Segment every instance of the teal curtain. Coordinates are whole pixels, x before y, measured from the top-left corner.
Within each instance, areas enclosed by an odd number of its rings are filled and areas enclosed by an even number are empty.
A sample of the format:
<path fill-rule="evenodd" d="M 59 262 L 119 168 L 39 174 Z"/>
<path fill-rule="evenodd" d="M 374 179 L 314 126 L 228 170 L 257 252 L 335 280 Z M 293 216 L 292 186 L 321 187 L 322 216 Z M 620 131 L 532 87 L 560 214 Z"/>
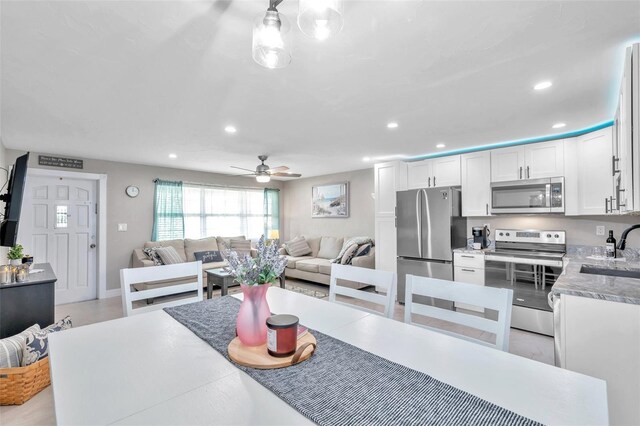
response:
<path fill-rule="evenodd" d="M 184 238 L 183 190 L 183 183 L 156 179 L 155 184 L 154 219 L 152 234 L 152 241 L 158 241 Z"/>
<path fill-rule="evenodd" d="M 279 189 L 266 188 L 264 191 L 264 232 L 265 238 L 274 239 L 279 239 L 280 224 L 279 211 Z"/>

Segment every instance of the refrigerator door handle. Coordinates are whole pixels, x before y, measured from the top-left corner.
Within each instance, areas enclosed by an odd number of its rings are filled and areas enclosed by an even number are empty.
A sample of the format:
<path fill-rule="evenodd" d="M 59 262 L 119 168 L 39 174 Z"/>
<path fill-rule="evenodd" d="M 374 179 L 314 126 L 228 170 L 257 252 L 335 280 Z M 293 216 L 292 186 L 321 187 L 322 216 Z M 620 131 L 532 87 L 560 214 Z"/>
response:
<path fill-rule="evenodd" d="M 428 238 L 432 237 L 431 236 L 431 221 L 428 195 L 426 190 L 424 188 L 419 192 L 422 192 L 424 197 L 425 208 L 427 223 L 427 227 Z M 423 230 L 422 221 L 420 217 L 420 232 L 419 236 L 420 240 L 420 248 L 422 245 L 422 232 Z M 426 257 L 431 257 L 431 244 L 429 244 L 428 251 Z M 420 251 L 420 257 L 425 258 L 421 248 Z"/>
<path fill-rule="evenodd" d="M 421 207 L 420 196 L 422 191 L 418 190 L 416 193 L 416 203 L 415 201 L 416 209 L 416 229 L 418 237 L 418 253 L 419 257 L 422 257 L 422 244 L 421 221 Z"/>

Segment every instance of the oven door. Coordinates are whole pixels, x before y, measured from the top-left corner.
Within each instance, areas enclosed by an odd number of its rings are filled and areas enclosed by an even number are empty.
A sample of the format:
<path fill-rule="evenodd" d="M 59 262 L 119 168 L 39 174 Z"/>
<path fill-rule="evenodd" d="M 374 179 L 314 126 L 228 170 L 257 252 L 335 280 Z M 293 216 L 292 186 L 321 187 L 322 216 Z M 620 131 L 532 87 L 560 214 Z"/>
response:
<path fill-rule="evenodd" d="M 492 214 L 515 214 L 522 213 L 526 214 L 539 213 L 564 213 L 564 178 L 547 178 L 522 181 L 500 182 L 491 184 L 492 199 L 491 210 Z"/>

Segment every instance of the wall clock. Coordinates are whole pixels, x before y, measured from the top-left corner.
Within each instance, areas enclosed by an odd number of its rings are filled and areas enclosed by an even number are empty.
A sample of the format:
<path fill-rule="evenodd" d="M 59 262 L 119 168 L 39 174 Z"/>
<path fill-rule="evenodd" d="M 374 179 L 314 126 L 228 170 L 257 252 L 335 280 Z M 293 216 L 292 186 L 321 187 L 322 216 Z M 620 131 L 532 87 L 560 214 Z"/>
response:
<path fill-rule="evenodd" d="M 126 188 L 126 193 L 129 197 L 134 198 L 138 196 L 140 191 L 138 187 L 136 186 L 131 185 Z"/>

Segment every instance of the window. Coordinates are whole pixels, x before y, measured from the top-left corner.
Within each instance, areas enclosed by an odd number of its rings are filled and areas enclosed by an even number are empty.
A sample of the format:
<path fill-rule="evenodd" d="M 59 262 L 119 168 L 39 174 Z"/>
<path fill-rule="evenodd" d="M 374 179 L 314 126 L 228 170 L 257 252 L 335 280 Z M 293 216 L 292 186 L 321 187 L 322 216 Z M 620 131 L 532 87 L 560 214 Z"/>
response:
<path fill-rule="evenodd" d="M 197 239 L 213 236 L 233 236 L 242 235 L 252 239 L 258 239 L 265 231 L 265 216 L 264 189 L 243 189 L 210 187 L 184 184 L 183 189 L 183 202 L 185 237 Z"/>

